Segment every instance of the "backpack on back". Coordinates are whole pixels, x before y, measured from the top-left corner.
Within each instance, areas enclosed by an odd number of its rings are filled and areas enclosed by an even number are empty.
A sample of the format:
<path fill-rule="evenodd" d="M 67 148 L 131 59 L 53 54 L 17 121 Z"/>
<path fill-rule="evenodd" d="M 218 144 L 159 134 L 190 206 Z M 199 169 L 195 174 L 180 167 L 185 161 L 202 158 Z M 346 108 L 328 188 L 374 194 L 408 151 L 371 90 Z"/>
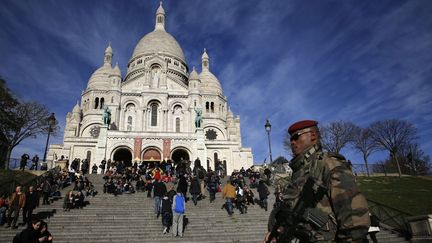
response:
<path fill-rule="evenodd" d="M 174 211 L 177 213 L 182 213 L 180 214 L 184 213 L 185 209 L 184 201 L 184 197 L 182 195 L 180 196 L 181 195 L 176 195 L 175 200 L 175 206 Z"/>

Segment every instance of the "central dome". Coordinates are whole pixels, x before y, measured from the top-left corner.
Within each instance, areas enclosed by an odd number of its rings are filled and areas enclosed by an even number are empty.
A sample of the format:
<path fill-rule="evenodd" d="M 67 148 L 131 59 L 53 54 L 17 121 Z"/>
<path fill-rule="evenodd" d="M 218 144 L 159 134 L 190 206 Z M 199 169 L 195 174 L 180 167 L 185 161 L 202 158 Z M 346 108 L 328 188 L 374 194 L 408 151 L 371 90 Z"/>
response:
<path fill-rule="evenodd" d="M 149 33 L 142 38 L 136 46 L 132 55 L 132 59 L 139 56 L 158 53 L 169 55 L 177 58 L 185 63 L 184 53 L 183 53 L 182 49 L 178 43 L 173 36 L 162 29 L 157 29 Z"/>

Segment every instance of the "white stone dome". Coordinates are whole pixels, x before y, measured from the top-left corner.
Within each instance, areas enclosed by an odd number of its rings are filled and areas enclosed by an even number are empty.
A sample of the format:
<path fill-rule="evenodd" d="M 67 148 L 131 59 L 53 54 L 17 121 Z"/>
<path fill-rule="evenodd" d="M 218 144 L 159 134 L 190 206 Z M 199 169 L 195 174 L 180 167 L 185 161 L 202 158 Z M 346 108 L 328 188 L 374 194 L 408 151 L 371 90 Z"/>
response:
<path fill-rule="evenodd" d="M 204 93 L 220 94 L 223 95 L 223 93 L 221 85 L 219 81 L 208 69 L 204 69 L 199 76 L 200 80 L 201 80 L 200 89 L 201 92 Z"/>
<path fill-rule="evenodd" d="M 101 89 L 106 89 L 109 81 L 109 77 L 112 73 L 112 68 L 110 64 L 108 63 L 104 63 L 101 67 L 96 70 L 91 76 L 88 82 L 88 89 L 94 88 Z"/>
<path fill-rule="evenodd" d="M 172 35 L 168 33 L 162 29 L 157 29 L 151 32 L 146 35 L 140 40 L 136 46 L 132 56 L 132 60 L 133 59 L 138 56 L 151 54 L 160 53 L 176 57 L 185 63 L 185 59 L 183 51 L 179 44 Z"/>
<path fill-rule="evenodd" d="M 77 103 L 74 107 L 72 111 L 74 113 L 80 113 L 80 108 L 78 102 Z"/>
<path fill-rule="evenodd" d="M 121 77 L 121 71 L 117 63 L 116 65 L 113 69 L 112 71 L 112 75 L 115 75 Z"/>

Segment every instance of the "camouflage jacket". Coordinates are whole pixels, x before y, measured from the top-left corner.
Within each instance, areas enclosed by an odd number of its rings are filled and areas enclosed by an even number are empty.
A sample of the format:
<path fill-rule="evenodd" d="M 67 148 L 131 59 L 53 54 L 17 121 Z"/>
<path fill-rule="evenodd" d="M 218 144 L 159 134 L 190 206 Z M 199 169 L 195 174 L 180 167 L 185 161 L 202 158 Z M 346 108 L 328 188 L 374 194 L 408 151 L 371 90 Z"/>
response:
<path fill-rule="evenodd" d="M 315 145 L 303 153 L 292 160 L 290 165 L 294 171 L 290 182 L 283 188 L 281 192 L 284 202 L 282 207 L 289 208 L 293 208 L 301 198 L 301 193 L 305 184 L 309 177 L 312 177 L 327 190 L 323 197 L 317 202 L 315 208 L 311 209 L 326 218 L 327 223 L 320 228 L 307 222 L 301 223 L 300 227 L 307 231 L 312 232 L 314 238 L 313 242 L 360 242 L 366 236 L 370 222 L 367 202 L 364 196 L 360 192 L 355 182 L 355 179 L 351 171 L 346 164 L 345 158 L 341 155 L 329 153 L 324 153 L 319 145 Z M 275 208 L 270 216 L 269 223 L 269 230 L 271 230 L 275 222 L 275 215 L 279 209 Z"/>

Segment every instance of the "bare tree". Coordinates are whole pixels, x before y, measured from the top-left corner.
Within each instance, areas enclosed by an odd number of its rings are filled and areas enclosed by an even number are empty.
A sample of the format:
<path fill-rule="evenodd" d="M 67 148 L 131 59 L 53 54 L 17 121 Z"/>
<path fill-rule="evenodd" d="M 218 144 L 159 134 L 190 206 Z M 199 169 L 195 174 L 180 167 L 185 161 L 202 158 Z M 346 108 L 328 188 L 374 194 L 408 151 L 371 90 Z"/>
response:
<path fill-rule="evenodd" d="M 378 149 L 378 145 L 376 141 L 372 138 L 372 133 L 370 129 L 364 128 L 356 128 L 354 132 L 353 140 L 352 142 L 354 149 L 362 153 L 364 161 L 366 167 L 367 175 L 370 176 L 369 168 L 368 163 L 368 159 L 369 155 Z"/>
<path fill-rule="evenodd" d="M 38 135 L 47 133 L 49 128 L 48 118 L 50 114 L 46 107 L 38 103 L 34 102 L 23 102 L 18 104 L 11 110 L 12 114 L 10 118 L 13 122 L 13 126 L 0 126 L 0 136 L 2 145 L 6 146 L 7 150 L 6 157 L 6 169 L 8 168 L 10 157 L 13 149 L 25 139 L 30 137 L 34 138 Z M 57 130 L 57 126 L 51 127 L 53 131 Z"/>
<path fill-rule="evenodd" d="M 343 147 L 344 147 L 349 143 L 353 141 L 355 131 L 359 128 L 351 122 L 337 121 L 338 122 L 333 122 L 326 126 L 320 128 L 322 140 L 321 141 L 324 149 L 331 152 L 339 153 Z"/>
<path fill-rule="evenodd" d="M 430 158 L 420 147 L 418 143 L 414 143 L 407 146 L 404 146 L 398 154 L 398 158 L 400 162 L 402 172 L 408 173 L 410 172 L 414 175 L 427 174 L 430 168 Z"/>
<path fill-rule="evenodd" d="M 13 128 L 15 126 L 14 119 L 14 112 L 13 114 L 14 109 L 18 104 L 17 100 L 6 86 L 6 81 L 0 77 L 0 131 L 7 129 Z M 0 168 L 4 168 L 6 163 L 8 146 L 7 143 L 2 142 L 7 140 L 4 134 L 0 132 Z"/>
<path fill-rule="evenodd" d="M 395 161 L 397 165 L 399 176 L 403 175 L 402 174 L 401 169 L 398 158 L 398 152 L 405 146 L 407 146 L 413 142 L 416 138 L 416 129 L 410 122 L 394 119 L 390 119 L 392 120 L 387 120 L 375 122 L 371 124 L 370 129 L 372 133 L 372 138 L 378 145 L 381 150 L 388 150 L 391 156 Z"/>

